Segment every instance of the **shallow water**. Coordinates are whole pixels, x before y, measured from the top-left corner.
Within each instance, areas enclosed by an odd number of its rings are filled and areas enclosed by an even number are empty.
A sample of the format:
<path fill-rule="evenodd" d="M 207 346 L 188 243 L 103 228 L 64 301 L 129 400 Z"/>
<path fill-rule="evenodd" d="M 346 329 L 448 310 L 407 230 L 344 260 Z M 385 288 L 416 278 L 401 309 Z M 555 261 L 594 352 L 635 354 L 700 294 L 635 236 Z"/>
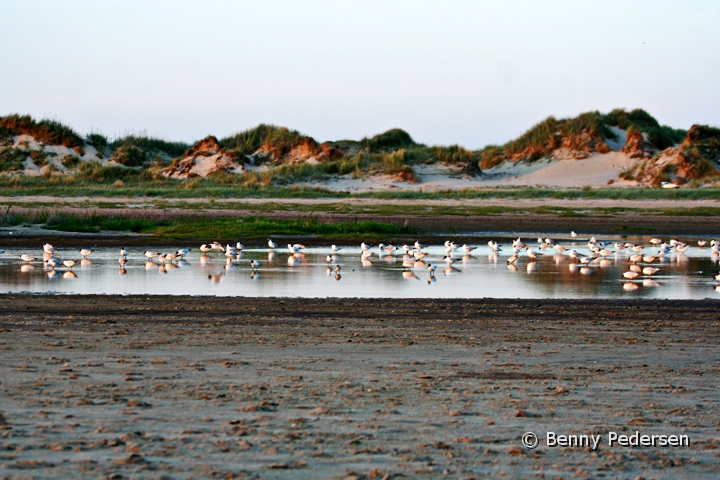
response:
<path fill-rule="evenodd" d="M 409 270 L 403 268 L 402 255 L 378 257 L 378 248 L 369 261 L 361 262 L 359 247 L 345 247 L 332 261 L 342 267 L 338 275 L 327 267 L 326 258 L 330 251 L 328 247 L 307 248 L 303 254 L 292 255 L 285 249 L 246 249 L 238 260 L 228 263 L 221 251 L 203 255 L 195 248 L 185 260 L 163 266 L 145 260 L 141 248 L 131 249 L 127 264 L 120 269 L 118 248 L 96 248 L 87 262 L 79 263 L 69 272 L 64 266 L 52 271 L 44 267 L 40 260 L 26 266 L 19 257 L 22 252 L 42 258 L 42 251 L 36 247 L 7 249 L 0 257 L 0 293 L 117 294 L 162 294 L 185 295 L 333 297 L 522 298 L 658 298 L 683 299 L 720 298 L 713 278 L 718 272 L 717 257 L 711 257 L 709 248 L 690 247 L 684 254 L 672 253 L 652 263 L 662 269 L 652 276 L 641 275 L 633 281 L 622 279 L 622 273 L 628 270 L 630 254 L 626 250 L 612 254 L 602 262 L 585 269 L 566 254 L 556 254 L 550 249 L 543 250 L 544 255 L 533 262 L 523 252 L 514 267 L 507 264 L 511 248 L 508 241 L 499 254 L 493 255 L 486 245 L 465 256 L 455 252 L 456 262 L 451 268 L 442 261 L 446 249 L 441 245 L 427 247 L 425 262 Z M 62 260 L 82 258 L 75 248 L 60 248 L 55 257 Z M 582 253 L 588 253 L 586 242 L 560 241 L 564 246 Z M 250 259 L 260 261 L 260 267 L 254 272 L 250 267 Z M 429 263 L 438 265 L 432 277 L 425 266 Z M 655 252 L 657 248 L 645 247 L 644 254 Z M 537 252 L 537 244 L 526 241 Z M 176 250 L 165 247 L 161 251 L 167 252 Z"/>

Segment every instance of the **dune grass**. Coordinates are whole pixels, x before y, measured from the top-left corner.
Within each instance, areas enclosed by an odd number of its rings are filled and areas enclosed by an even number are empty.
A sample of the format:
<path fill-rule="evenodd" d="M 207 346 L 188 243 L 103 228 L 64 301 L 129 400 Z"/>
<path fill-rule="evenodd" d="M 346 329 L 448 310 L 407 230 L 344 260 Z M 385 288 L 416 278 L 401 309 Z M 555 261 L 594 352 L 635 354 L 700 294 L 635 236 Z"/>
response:
<path fill-rule="evenodd" d="M 255 127 L 223 138 L 219 140 L 219 144 L 223 147 L 232 150 L 242 155 L 250 155 L 260 148 L 265 143 L 272 144 L 281 150 L 286 151 L 295 146 L 308 137 L 295 130 L 270 124 L 260 124 Z"/>
<path fill-rule="evenodd" d="M 602 121 L 609 126 L 616 126 L 626 130 L 631 127 L 648 134 L 648 138 L 655 147 L 662 150 L 680 143 L 686 135 L 686 130 L 673 128 L 665 125 L 661 125 L 656 119 L 643 109 L 636 109 L 629 111 L 622 109 L 615 109 L 608 113 L 602 116 Z"/>
<path fill-rule="evenodd" d="M 69 148 L 75 148 L 79 149 L 83 148 L 84 144 L 82 137 L 75 132 L 72 128 L 56 120 L 48 119 L 44 119 L 37 121 L 28 115 L 11 114 L 0 118 L 0 138 L 9 136 L 20 135 L 29 135 L 34 137 L 36 141 L 41 141 L 48 144 L 63 145 Z"/>

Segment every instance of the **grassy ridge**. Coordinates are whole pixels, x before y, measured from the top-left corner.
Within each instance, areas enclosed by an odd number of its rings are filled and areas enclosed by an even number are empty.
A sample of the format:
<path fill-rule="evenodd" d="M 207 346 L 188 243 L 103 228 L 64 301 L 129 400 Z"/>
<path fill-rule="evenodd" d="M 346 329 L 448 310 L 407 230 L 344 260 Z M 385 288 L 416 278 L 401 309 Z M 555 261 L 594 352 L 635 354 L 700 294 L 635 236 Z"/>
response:
<path fill-rule="evenodd" d="M 118 232 L 128 232 L 148 234 L 158 238 L 186 240 L 196 238 L 264 238 L 271 236 L 302 236 L 315 235 L 336 237 L 340 239 L 365 235 L 370 239 L 384 237 L 391 235 L 406 235 L 416 233 L 413 229 L 375 221 L 352 221 L 336 223 L 323 222 L 314 216 L 294 219 L 270 218 L 259 216 L 235 217 L 211 217 L 172 215 L 164 213 L 120 210 L 112 214 L 99 214 L 91 211 L 86 213 L 72 213 L 48 209 L 39 209 L 27 212 L 13 212 L 9 209 L 0 216 L 0 226 L 39 225 L 48 230 L 85 233 Z"/>
<path fill-rule="evenodd" d="M 415 189 L 349 193 L 342 191 L 333 191 L 319 187 L 306 187 L 298 185 L 281 186 L 263 183 L 260 179 L 243 183 L 241 176 L 226 176 L 218 178 L 201 178 L 185 181 L 161 177 L 146 180 L 143 175 L 135 175 L 123 167 L 102 167 L 90 164 L 76 177 L 55 176 L 50 178 L 18 176 L 12 177 L 0 177 L 0 196 L 16 197 L 45 195 L 63 198 L 87 196 L 94 197 L 209 198 L 367 198 L 390 199 L 463 199 L 486 198 L 621 199 L 635 200 L 648 199 L 720 199 L 720 187 L 668 189 L 635 187 L 617 188 L 602 187 L 595 188 L 490 187 L 438 190 L 425 190 Z M 343 159 L 337 162 L 328 162 L 324 168 L 345 171 L 360 167 L 354 163 L 343 164 Z"/>

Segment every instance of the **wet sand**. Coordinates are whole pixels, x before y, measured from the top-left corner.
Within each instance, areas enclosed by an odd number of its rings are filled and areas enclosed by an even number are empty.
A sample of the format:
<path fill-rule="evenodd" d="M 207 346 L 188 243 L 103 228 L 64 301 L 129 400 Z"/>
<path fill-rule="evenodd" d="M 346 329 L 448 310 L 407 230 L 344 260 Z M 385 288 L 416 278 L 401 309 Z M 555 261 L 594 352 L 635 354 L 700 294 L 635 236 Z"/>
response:
<path fill-rule="evenodd" d="M 0 305 L 0 477 L 181 478 L 353 478 L 438 477 L 445 474 L 452 478 L 716 478 L 720 455 L 720 318 L 717 301 L 411 300 L 85 296 L 81 297 L 2 295 Z M 611 447 L 601 442 L 599 449 L 545 446 L 544 437 L 549 430 L 559 434 L 602 434 L 605 442 L 608 432 L 689 435 L 690 447 Z M 528 430 L 540 435 L 541 445 L 530 451 L 519 440 Z"/>

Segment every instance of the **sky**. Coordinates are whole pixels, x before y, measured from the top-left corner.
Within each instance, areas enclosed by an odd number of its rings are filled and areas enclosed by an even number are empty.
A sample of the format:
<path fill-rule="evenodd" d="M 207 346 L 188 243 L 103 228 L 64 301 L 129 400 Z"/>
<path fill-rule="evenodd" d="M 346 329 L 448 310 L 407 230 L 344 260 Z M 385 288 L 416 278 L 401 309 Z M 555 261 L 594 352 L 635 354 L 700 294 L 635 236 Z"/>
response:
<path fill-rule="evenodd" d="M 320 140 L 359 139 L 396 127 L 406 129 L 416 141 L 430 145 L 459 144 L 473 149 L 509 141 L 548 116 L 566 117 L 590 110 L 608 111 L 617 107 L 646 109 L 662 123 L 684 129 L 695 123 L 720 125 L 720 2 L 714 0 L 638 1 L 368 1 L 84 1 L 3 0 L 0 17 L 0 115 L 20 113 L 60 120 L 82 133 L 99 132 L 112 137 L 131 132 L 143 132 L 166 139 L 190 142 L 211 134 L 222 137 L 266 122 L 289 127 Z"/>

